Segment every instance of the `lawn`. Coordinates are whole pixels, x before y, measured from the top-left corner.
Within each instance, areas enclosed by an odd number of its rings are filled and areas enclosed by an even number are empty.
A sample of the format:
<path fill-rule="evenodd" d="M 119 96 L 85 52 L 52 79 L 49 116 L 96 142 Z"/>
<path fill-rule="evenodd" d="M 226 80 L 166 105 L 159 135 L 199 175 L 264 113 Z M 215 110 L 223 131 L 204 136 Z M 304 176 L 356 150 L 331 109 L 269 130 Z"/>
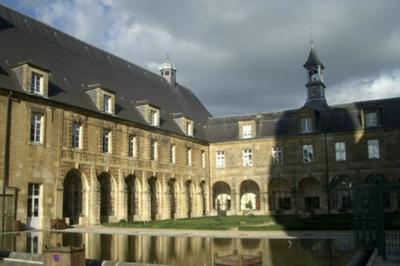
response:
<path fill-rule="evenodd" d="M 304 217 L 297 215 L 263 216 L 247 215 L 249 216 L 204 217 L 187 219 L 166 220 L 145 222 L 131 222 L 121 221 L 118 223 L 108 223 L 103 225 L 110 227 L 143 228 L 179 229 L 206 230 L 249 230 L 254 231 L 285 230 L 291 231 L 300 230 L 352 230 L 353 225 L 351 214 L 327 214 L 325 215 L 317 215 L 309 217 Z M 395 215 L 391 214 L 386 219 L 387 229 L 400 229 L 400 214 Z"/>

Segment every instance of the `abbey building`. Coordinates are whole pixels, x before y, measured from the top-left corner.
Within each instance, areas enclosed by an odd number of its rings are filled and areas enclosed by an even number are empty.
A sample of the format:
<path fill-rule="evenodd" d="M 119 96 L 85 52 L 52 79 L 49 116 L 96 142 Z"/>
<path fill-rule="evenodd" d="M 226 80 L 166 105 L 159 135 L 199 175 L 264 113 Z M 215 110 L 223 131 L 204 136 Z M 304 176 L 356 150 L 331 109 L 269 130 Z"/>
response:
<path fill-rule="evenodd" d="M 393 182 L 399 179 L 399 153 L 400 99 L 390 99 L 329 106 L 325 98 L 324 67 L 313 47 L 304 66 L 309 79 L 306 85 L 307 98 L 303 107 L 283 112 L 224 117 L 213 117 L 195 95 L 177 81 L 177 69 L 169 57 L 160 68 L 160 75 L 156 74 L 74 38 L 46 25 L 0 5 L 0 123 L 0 139 L 1 215 L 8 229 L 17 220 L 31 228 L 49 228 L 51 219 L 64 218 L 71 224 L 97 224 L 106 222 L 158 220 L 205 216 L 224 212 L 228 215 L 257 214 L 289 214 L 350 212 L 352 207 L 351 185 L 360 182 Z M 388 211 L 397 209 L 397 198 L 389 192 L 385 197 L 385 205 Z"/>

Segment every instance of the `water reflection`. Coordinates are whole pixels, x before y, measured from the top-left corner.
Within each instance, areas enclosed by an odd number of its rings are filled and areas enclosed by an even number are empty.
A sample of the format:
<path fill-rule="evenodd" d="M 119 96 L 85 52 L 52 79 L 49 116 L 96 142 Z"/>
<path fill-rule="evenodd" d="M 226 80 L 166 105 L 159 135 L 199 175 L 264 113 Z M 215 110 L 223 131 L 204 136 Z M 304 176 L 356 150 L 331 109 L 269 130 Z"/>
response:
<path fill-rule="evenodd" d="M 354 253 L 352 238 L 334 239 L 305 239 L 299 240 L 277 239 L 250 239 L 183 237 L 148 236 L 106 235 L 96 234 L 62 233 L 36 232 L 38 233 L 14 234 L 2 235 L 2 250 L 36 253 L 41 253 L 44 244 L 50 246 L 60 244 L 66 246 L 85 246 L 86 257 L 91 259 L 121 261 L 145 263 L 157 263 L 171 265 L 194 265 L 198 266 L 213 265 L 213 255 L 216 251 L 220 255 L 230 255 L 236 248 L 240 254 L 249 255 L 257 255 L 261 250 L 263 258 L 263 265 L 346 265 Z"/>

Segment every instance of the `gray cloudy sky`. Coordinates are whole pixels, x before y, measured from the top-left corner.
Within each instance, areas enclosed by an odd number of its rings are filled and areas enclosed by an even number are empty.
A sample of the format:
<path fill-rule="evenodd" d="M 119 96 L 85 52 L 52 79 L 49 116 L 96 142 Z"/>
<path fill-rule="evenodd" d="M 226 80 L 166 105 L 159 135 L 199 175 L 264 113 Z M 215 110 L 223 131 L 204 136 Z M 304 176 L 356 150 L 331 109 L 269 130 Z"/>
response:
<path fill-rule="evenodd" d="M 192 89 L 214 116 L 221 115 L 273 111 L 300 107 L 305 101 L 305 71 L 302 66 L 308 56 L 310 35 L 309 28 L 312 26 L 316 49 L 325 67 L 325 80 L 327 84 L 327 99 L 330 104 L 361 100 L 400 96 L 400 1 L 394 0 L 333 1 L 309 0 L 300 1 L 232 0 L 170 0 L 166 1 L 136 0 L 0 0 L 7 5 L 92 44 L 158 73 L 158 66 L 169 52 L 178 69 L 178 82 Z"/>

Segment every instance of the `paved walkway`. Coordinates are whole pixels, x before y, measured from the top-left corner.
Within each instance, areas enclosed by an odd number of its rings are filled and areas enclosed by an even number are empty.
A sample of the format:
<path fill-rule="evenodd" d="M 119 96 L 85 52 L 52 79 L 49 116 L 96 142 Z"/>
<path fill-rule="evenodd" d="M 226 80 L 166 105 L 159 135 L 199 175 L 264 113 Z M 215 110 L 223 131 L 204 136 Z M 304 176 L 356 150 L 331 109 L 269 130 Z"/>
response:
<path fill-rule="evenodd" d="M 350 237 L 353 235 L 352 231 L 289 231 L 291 232 L 283 231 L 246 231 L 230 230 L 226 231 L 206 230 L 194 230 L 172 229 L 135 228 L 106 227 L 99 225 L 95 225 L 93 226 L 88 226 L 65 229 L 66 230 L 50 230 L 48 231 L 65 232 L 94 233 L 101 234 L 113 234 L 136 235 L 163 236 L 194 237 L 238 238 L 268 238 L 272 239 L 303 238 L 313 239 L 318 238 L 337 238 Z"/>

